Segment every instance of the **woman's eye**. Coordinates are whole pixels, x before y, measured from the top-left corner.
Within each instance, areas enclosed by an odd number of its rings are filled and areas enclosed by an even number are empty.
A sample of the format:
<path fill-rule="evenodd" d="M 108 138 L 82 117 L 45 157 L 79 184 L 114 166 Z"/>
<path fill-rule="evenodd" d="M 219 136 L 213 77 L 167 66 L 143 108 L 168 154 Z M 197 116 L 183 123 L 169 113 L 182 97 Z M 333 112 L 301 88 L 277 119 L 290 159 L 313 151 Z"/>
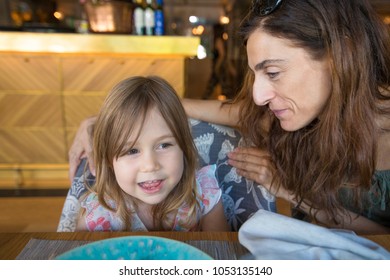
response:
<path fill-rule="evenodd" d="M 266 73 L 269 78 L 273 79 L 277 77 L 279 73 L 280 72 L 268 72 Z"/>

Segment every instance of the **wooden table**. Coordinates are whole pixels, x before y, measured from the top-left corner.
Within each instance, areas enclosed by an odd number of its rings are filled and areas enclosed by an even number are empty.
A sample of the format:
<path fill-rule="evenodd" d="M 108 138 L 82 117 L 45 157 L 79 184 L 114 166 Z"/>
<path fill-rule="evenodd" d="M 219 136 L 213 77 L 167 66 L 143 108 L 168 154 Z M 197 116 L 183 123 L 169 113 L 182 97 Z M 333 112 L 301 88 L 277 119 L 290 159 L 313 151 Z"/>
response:
<path fill-rule="evenodd" d="M 164 237 L 181 241 L 196 240 L 210 240 L 229 241 L 238 242 L 238 232 L 91 232 L 76 232 L 68 233 L 46 232 L 38 232 L 36 233 L 0 233 L 0 260 L 6 260 L 15 259 L 23 249 L 31 238 L 39 239 L 56 240 L 82 240 L 93 241 L 116 237 L 135 235 L 147 235 Z M 390 235 L 370 235 L 365 237 L 377 243 L 390 251 Z"/>
<path fill-rule="evenodd" d="M 34 233 L 0 233 L 0 260 L 15 259 L 23 249 L 31 238 L 39 239 L 56 240 L 84 240 L 93 241 L 116 237 L 126 236 L 145 235 L 164 237 L 181 241 L 196 240 L 203 240 L 238 241 L 238 236 L 237 232 L 76 232 L 68 233 L 60 232 L 62 233 L 52 232 L 38 232 Z M 390 245 L 390 238 L 389 243 Z"/>

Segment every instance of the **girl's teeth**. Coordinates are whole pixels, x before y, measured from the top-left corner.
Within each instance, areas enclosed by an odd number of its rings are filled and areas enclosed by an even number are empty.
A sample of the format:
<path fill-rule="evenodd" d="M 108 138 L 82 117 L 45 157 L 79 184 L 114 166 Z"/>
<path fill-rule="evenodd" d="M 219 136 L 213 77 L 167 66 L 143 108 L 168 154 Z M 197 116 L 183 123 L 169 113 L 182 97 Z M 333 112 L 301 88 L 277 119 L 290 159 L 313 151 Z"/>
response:
<path fill-rule="evenodd" d="M 149 181 L 141 183 L 140 185 L 145 188 L 151 188 L 156 187 L 160 184 L 160 180 L 152 180 L 154 181 Z"/>

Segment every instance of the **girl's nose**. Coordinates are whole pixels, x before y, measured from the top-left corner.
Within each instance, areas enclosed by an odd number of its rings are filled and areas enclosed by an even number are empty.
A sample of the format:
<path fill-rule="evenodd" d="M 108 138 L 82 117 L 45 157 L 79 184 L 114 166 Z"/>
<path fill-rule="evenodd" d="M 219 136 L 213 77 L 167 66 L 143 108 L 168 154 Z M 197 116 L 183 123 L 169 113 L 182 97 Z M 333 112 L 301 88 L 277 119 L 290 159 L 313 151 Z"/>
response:
<path fill-rule="evenodd" d="M 157 156 L 152 152 L 146 152 L 142 155 L 142 159 L 141 170 L 143 172 L 153 172 L 159 170 L 160 166 Z"/>
<path fill-rule="evenodd" d="M 274 90 L 269 86 L 268 86 L 266 82 L 256 81 L 255 81 L 253 85 L 253 89 L 252 96 L 253 94 L 253 99 L 256 105 L 261 106 L 267 105 L 275 96 Z"/>

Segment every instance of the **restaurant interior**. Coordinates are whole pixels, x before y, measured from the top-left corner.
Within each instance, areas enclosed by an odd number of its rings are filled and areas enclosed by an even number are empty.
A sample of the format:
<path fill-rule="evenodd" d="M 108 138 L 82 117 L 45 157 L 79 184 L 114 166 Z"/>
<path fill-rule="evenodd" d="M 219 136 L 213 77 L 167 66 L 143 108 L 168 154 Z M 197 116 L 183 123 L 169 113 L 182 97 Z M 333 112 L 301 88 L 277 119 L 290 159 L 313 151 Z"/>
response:
<path fill-rule="evenodd" d="M 117 10 L 123 11 L 125 1 L 105 1 L 119 4 L 113 9 L 97 10 L 86 10 L 90 1 L 76 0 L 0 0 L 0 232 L 51 232 L 56 231 L 66 195 L 70 186 L 68 175 L 68 151 L 80 122 L 87 117 L 96 114 L 108 90 L 114 84 L 130 74 L 150 75 L 157 74 L 167 79 L 182 98 L 203 99 L 212 72 L 213 54 L 213 38 L 216 24 L 223 26 L 226 43 L 226 58 L 235 70 L 232 87 L 235 91 L 240 85 L 245 64 L 245 52 L 236 37 L 236 32 L 241 19 L 250 5 L 251 0 L 164 0 L 163 8 L 165 24 L 163 36 L 135 35 L 133 19 Z M 390 0 L 370 0 L 386 23 L 390 25 Z M 216 86 L 207 98 L 225 100 L 228 96 L 220 86 Z M 278 211 L 290 216 L 290 206 L 277 200 Z M 98 23 L 110 21 L 111 29 L 105 29 Z"/>

